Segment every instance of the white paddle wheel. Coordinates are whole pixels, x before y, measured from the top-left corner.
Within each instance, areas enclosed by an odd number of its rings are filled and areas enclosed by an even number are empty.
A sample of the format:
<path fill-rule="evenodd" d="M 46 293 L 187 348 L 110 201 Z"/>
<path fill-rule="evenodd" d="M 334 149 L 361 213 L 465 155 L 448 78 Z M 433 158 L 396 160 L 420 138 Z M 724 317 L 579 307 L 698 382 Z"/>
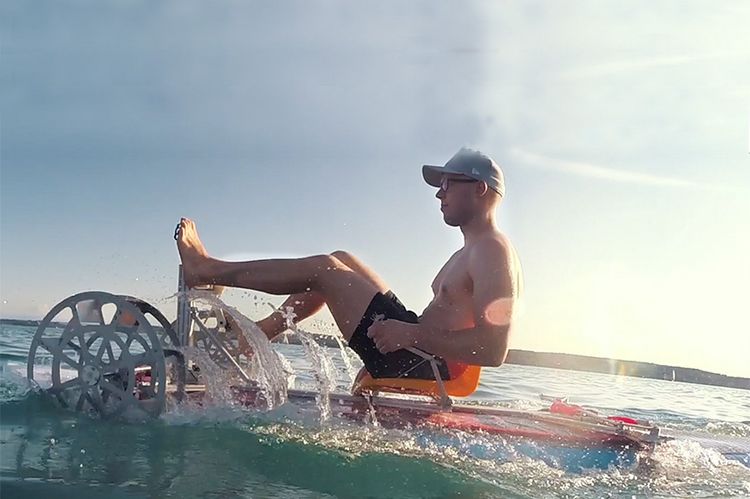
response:
<path fill-rule="evenodd" d="M 179 343 L 176 335 L 162 314 L 141 300 L 102 292 L 84 292 L 67 298 L 54 307 L 41 322 L 32 341 L 27 366 L 27 376 L 32 384 L 55 398 L 62 406 L 101 417 L 143 414 L 155 416 L 161 413 L 165 406 L 168 381 L 165 354 L 169 354 L 179 364 L 181 360 L 176 348 Z M 174 369 L 176 385 L 184 385 L 184 369 Z"/>
<path fill-rule="evenodd" d="M 247 365 L 240 343 L 238 330 L 229 326 L 222 309 L 189 301 L 180 277 L 178 300 L 177 320 L 172 323 L 154 306 L 138 298 L 97 291 L 84 292 L 68 297 L 51 309 L 41 322 L 33 338 L 28 357 L 27 376 L 33 388 L 50 396 L 63 407 L 101 418 L 120 417 L 159 416 L 165 409 L 170 396 L 180 402 L 187 392 L 201 385 L 196 374 L 201 366 L 187 365 L 180 347 L 191 346 L 205 352 L 208 358 L 220 368 L 233 371 L 242 383 L 253 384 L 241 364 Z"/>

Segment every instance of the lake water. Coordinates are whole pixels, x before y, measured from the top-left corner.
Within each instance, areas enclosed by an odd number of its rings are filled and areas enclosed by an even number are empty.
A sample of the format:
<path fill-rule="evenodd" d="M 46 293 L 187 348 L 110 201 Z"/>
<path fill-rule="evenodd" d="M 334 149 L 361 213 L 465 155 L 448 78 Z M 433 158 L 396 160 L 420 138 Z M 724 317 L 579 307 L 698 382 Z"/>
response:
<path fill-rule="evenodd" d="M 173 408 L 157 420 L 137 424 L 118 421 L 99 421 L 59 409 L 37 394 L 28 391 L 24 377 L 26 356 L 34 328 L 3 325 L 0 331 L 2 351 L 0 393 L 1 480 L 2 497 L 513 497 L 676 497 L 750 496 L 750 468 L 687 440 L 665 444 L 633 466 L 575 472 L 548 465 L 544 460 L 498 452 L 503 443 L 497 437 L 457 435 L 450 441 L 438 442 L 418 430 L 391 430 L 330 420 L 320 424 L 314 409 L 302 411 L 287 404 L 269 415 L 223 403 L 204 407 Z M 666 429 L 708 432 L 714 435 L 750 439 L 750 391 L 521 366 L 510 365 L 485 370 L 479 390 L 469 399 L 474 402 L 523 409 L 543 408 L 538 394 L 567 395 L 574 402 L 605 412 L 647 419 Z M 312 373 L 301 346 L 279 344 L 273 347 L 291 363 L 296 373 L 296 387 L 313 387 Z M 349 381 L 337 350 L 328 350 L 337 368 L 337 389 L 345 390 Z"/>

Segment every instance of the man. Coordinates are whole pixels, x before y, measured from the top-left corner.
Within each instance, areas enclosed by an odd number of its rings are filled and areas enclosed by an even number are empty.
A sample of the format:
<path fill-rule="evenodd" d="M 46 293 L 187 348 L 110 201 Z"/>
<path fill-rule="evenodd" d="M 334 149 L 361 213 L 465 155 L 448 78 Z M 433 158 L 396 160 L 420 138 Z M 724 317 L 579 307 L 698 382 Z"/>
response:
<path fill-rule="evenodd" d="M 193 220 L 182 218 L 178 228 L 177 243 L 182 262 L 185 282 L 188 287 L 207 284 L 252 289 L 272 294 L 291 294 L 281 308 L 293 307 L 297 322 L 305 319 L 327 304 L 341 332 L 373 378 L 398 378 L 435 379 L 430 363 L 412 350 L 416 348 L 437 357 L 441 379 L 451 379 L 459 374 L 455 366 L 500 366 L 506 357 L 513 307 L 520 291 L 521 273 L 518 258 L 510 242 L 496 227 L 495 211 L 505 193 L 504 176 L 495 161 L 480 152 L 463 148 L 443 166 L 423 165 L 423 177 L 428 184 L 438 188 L 437 194 L 444 220 L 448 225 L 461 228 L 465 245 L 450 257 L 432 282 L 434 298 L 419 317 L 405 308 L 376 273 L 351 254 L 341 251 L 306 258 L 227 262 L 210 257 L 198 236 Z M 257 323 L 270 339 L 286 329 L 285 320 L 278 312 Z"/>

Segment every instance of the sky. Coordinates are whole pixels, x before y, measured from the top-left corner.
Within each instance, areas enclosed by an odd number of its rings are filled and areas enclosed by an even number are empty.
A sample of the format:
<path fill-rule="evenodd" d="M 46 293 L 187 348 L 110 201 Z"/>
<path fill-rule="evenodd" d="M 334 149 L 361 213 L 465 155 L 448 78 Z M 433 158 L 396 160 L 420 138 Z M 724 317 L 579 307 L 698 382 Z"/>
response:
<path fill-rule="evenodd" d="M 526 278 L 522 309 L 512 332 L 511 348 L 582 354 L 692 367 L 736 376 L 750 376 L 750 325 L 746 315 L 750 278 L 750 6 L 746 1 L 525 1 L 409 2 L 281 1 L 272 3 L 188 0 L 157 2 L 3 2 L 0 6 L 0 317 L 40 319 L 57 301 L 85 289 L 142 296 L 173 318 L 178 259 L 171 233 L 180 216 L 193 217 L 211 254 L 234 260 L 349 250 L 375 269 L 409 307 L 420 312 L 431 299 L 430 282 L 447 258 L 463 244 L 459 230 L 444 225 L 434 193 L 421 179 L 421 164 L 442 164 L 463 145 L 489 153 L 505 170 L 507 193 L 497 213 L 500 226 L 516 245 Z M 255 319 L 280 299 L 235 290 L 225 298 Z"/>

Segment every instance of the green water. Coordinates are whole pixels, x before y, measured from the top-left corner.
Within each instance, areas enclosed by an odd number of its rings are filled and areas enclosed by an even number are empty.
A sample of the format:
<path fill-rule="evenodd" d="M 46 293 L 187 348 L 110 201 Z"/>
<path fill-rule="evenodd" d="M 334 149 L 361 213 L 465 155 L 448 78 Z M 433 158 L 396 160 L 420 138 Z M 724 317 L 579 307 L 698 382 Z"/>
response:
<path fill-rule="evenodd" d="M 443 497 L 462 496 L 475 497 L 490 494 L 494 488 L 463 473 L 424 457 L 368 451 L 356 454 L 291 437 L 274 434 L 273 426 L 236 414 L 215 414 L 202 421 L 196 414 L 191 424 L 172 424 L 159 421 L 142 424 L 132 424 L 97 421 L 65 414 L 37 399 L 28 399 L 3 405 L 2 425 L 3 457 L 3 493 L 43 491 L 98 497 L 103 491 L 125 497 L 219 497 L 238 495 L 246 497 L 273 496 L 318 497 L 328 495 L 339 497 Z"/>
<path fill-rule="evenodd" d="M 750 496 L 750 468 L 688 440 L 658 447 L 654 453 L 640 456 L 636 464 L 612 468 L 572 471 L 544 449 L 515 447 L 495 436 L 457 432 L 434 432 L 422 428 L 384 429 L 335 418 L 321 423 L 316 407 L 285 405 L 267 414 L 225 403 L 171 407 L 160 419 L 139 423 L 95 420 L 60 409 L 45 398 L 28 390 L 25 380 L 25 353 L 33 333 L 32 329 L 3 327 L 0 331 L 2 350 L 0 386 L 0 486 L 2 497 L 199 497 L 203 498 L 236 497 L 622 497 Z M 716 436 L 750 439 L 750 426 L 742 422 L 750 412 L 750 398 L 747 391 L 519 366 L 505 366 L 487 371 L 472 402 L 527 409 L 540 409 L 539 393 L 567 393 L 575 401 L 603 411 L 651 420 L 666 429 L 707 432 Z M 300 346 L 276 345 L 297 372 L 297 386 L 310 385 L 313 374 Z M 343 376 L 341 363 L 336 361 L 338 374 Z M 343 378 L 337 380 L 340 388 L 347 383 Z M 335 361 L 337 352 L 328 351 Z"/>

